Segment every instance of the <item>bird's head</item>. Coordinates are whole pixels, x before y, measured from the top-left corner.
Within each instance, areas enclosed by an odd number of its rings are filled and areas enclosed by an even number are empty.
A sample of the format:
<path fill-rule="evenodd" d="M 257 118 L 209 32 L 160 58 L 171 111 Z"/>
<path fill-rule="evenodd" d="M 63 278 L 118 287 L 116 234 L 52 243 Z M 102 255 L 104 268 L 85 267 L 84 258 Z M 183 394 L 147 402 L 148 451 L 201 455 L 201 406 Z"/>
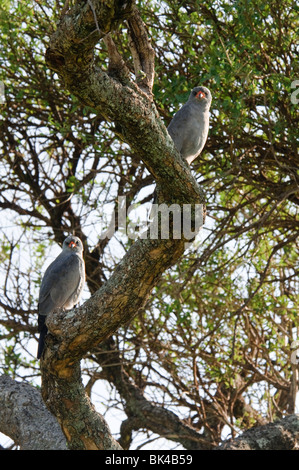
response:
<path fill-rule="evenodd" d="M 64 240 L 63 245 L 63 250 L 73 251 L 78 253 L 82 253 L 83 251 L 83 246 L 82 242 L 78 237 L 71 235 L 70 235 Z"/>
<path fill-rule="evenodd" d="M 190 94 L 189 100 L 193 101 L 191 102 L 199 103 L 205 107 L 209 108 L 212 100 L 211 92 L 208 88 L 201 86 L 200 86 L 193 88 L 193 89 Z"/>

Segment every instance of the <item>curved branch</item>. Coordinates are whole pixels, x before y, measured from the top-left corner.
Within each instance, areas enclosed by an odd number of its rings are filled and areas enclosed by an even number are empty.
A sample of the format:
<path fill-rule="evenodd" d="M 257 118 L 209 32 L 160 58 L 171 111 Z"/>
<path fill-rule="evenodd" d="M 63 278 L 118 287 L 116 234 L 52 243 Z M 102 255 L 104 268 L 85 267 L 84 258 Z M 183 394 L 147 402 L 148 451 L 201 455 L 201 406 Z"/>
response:
<path fill-rule="evenodd" d="M 150 43 L 145 26 L 143 22 L 138 9 L 134 6 L 133 13 L 128 20 L 129 32 L 129 44 L 133 59 L 136 79 L 137 79 L 137 83 L 140 88 L 151 97 L 154 80 L 154 72 L 155 74 L 154 62 L 155 52 Z"/>
<path fill-rule="evenodd" d="M 108 120 L 116 123 L 119 134 L 124 141 L 128 142 L 144 162 L 148 169 L 154 177 L 164 197 L 167 202 L 196 203 L 203 200 L 203 195 L 191 173 L 188 165 L 174 148 L 173 142 L 159 116 L 155 106 L 146 94 L 131 80 L 128 85 L 124 85 L 113 76 L 94 66 L 93 55 L 94 48 L 99 39 L 109 33 L 121 19 L 133 17 L 136 22 L 136 15 L 133 16 L 132 2 L 105 1 L 93 0 L 94 7 L 92 12 L 87 2 L 79 11 L 80 2 L 66 15 L 61 20 L 56 31 L 51 38 L 50 45 L 46 53 L 46 59 L 49 67 L 56 71 L 63 80 L 68 90 L 78 97 L 82 103 L 93 108 Z M 97 15 L 97 28 L 93 18 L 95 11 Z M 118 4 L 125 4 L 125 8 Z M 135 37 L 138 31 L 136 27 Z M 143 36 L 146 30 L 142 30 Z M 110 5 L 109 9 L 106 4 Z"/>
<path fill-rule="evenodd" d="M 97 361 L 104 367 L 100 378 L 106 378 L 111 384 L 112 382 L 125 403 L 124 410 L 128 416 L 127 420 L 123 421 L 120 431 L 121 435 L 119 443 L 126 449 L 130 447 L 132 430 L 147 429 L 160 435 L 165 438 L 182 444 L 186 449 L 201 450 L 209 449 L 211 446 L 198 430 L 189 425 L 178 417 L 175 413 L 160 406 L 155 405 L 146 399 L 142 392 L 131 380 L 129 376 L 124 369 L 119 353 L 112 338 L 109 338 L 106 342 L 102 343 L 100 353 L 96 355 Z"/>

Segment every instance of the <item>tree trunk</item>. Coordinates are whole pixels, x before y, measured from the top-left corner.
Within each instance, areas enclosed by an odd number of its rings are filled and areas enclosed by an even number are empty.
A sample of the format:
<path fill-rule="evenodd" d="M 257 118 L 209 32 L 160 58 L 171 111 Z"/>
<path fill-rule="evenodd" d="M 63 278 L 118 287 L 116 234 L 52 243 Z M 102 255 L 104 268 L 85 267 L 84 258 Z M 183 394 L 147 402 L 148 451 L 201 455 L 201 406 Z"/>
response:
<path fill-rule="evenodd" d="M 86 3 L 78 2 L 59 22 L 57 30 L 52 36 L 47 54 L 48 65 L 62 78 L 68 90 L 77 96 L 83 104 L 93 107 L 98 113 L 115 122 L 122 138 L 127 141 L 144 162 L 156 180 L 160 198 L 166 203 L 191 204 L 193 209 L 192 219 L 195 224 L 195 204 L 199 205 L 203 219 L 203 196 L 187 165 L 176 151 L 151 99 L 150 88 L 153 82 L 153 53 L 149 43 L 145 38 L 145 31 L 137 9 L 132 7 L 132 2 L 95 1 Z M 86 395 L 81 381 L 80 360 L 85 354 L 108 337 L 121 326 L 129 322 L 145 304 L 148 297 L 164 271 L 175 263 L 185 251 L 187 241 L 182 232 L 180 238 L 152 239 L 148 231 L 148 238 L 136 241 L 116 268 L 110 279 L 80 308 L 67 313 L 50 316 L 47 321 L 49 332 L 46 351 L 41 364 L 43 397 L 48 407 L 57 418 L 72 449 L 115 449 L 120 447 L 112 437 L 103 419 L 94 409 Z M 124 74 L 119 73 L 121 80 L 115 78 L 115 67 L 117 56 L 114 51 L 114 61 L 113 74 L 108 74 L 93 65 L 93 49 L 100 38 L 108 34 L 121 20 L 129 19 L 134 40 L 134 54 L 143 53 L 140 63 L 148 76 L 146 83 L 148 93 L 144 93 L 134 82 L 126 80 L 123 84 Z M 148 46 L 148 61 L 144 52 Z M 170 235 L 173 221 L 170 216 Z M 114 48 L 109 41 L 110 51 Z"/>

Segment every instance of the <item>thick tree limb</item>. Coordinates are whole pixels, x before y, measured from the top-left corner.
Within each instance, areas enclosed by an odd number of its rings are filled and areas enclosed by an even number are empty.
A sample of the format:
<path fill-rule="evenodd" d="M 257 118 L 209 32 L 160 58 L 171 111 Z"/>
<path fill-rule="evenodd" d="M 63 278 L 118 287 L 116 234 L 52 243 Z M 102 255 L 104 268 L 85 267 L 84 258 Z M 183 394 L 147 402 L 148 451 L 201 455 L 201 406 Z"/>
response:
<path fill-rule="evenodd" d="M 45 57 L 50 68 L 56 71 L 63 80 L 68 90 L 77 96 L 83 104 L 93 107 L 110 121 L 114 121 L 120 130 L 119 134 L 140 156 L 160 187 L 166 201 L 189 203 L 202 201 L 203 196 L 187 165 L 175 149 L 173 143 L 152 102 L 139 88 L 132 80 L 129 85 L 124 85 L 100 69 L 95 67 L 93 61 L 93 49 L 100 38 L 109 33 L 122 18 L 128 19 L 132 14 L 132 2 L 106 2 L 93 0 L 93 13 L 87 2 L 80 11 L 80 2 L 66 15 L 62 19 L 57 30 L 53 35 Z M 98 27 L 96 27 L 93 17 L 94 12 L 100 12 L 97 16 Z M 118 5 L 123 3 L 127 6 L 123 9 Z M 163 156 L 163 164 L 160 162 Z M 101 35 L 99 31 L 104 31 Z"/>
<path fill-rule="evenodd" d="M 139 240 L 132 247 L 115 271 L 107 283 L 100 289 L 81 307 L 66 314 L 59 314 L 49 317 L 48 324 L 49 331 L 56 336 L 48 337 L 48 346 L 45 352 L 45 357 L 41 364 L 43 380 L 43 396 L 50 409 L 58 418 L 69 441 L 74 448 L 81 448 L 78 442 L 78 437 L 72 437 L 74 420 L 78 417 L 79 409 L 82 413 L 81 422 L 91 420 L 93 415 L 80 379 L 79 362 L 80 358 L 99 343 L 111 335 L 119 326 L 123 325 L 131 319 L 145 303 L 148 296 L 164 269 L 172 264 L 183 251 L 184 240 L 180 240 L 173 248 L 172 240 L 164 240 L 162 244 L 157 240 Z M 105 433 L 98 434 L 98 426 L 94 425 L 95 435 L 89 438 L 87 447 L 84 439 L 84 448 L 108 448 L 100 446 Z M 81 435 L 85 437 L 87 432 L 85 428 Z M 74 408 L 74 417 L 71 413 Z"/>
<path fill-rule="evenodd" d="M 42 391 L 45 402 L 60 423 L 72 449 L 115 449 L 120 447 L 112 437 L 103 418 L 95 412 L 85 393 L 80 374 L 80 359 L 100 342 L 109 337 L 116 329 L 130 321 L 144 305 L 150 293 L 164 271 L 175 263 L 185 251 L 186 241 L 183 236 L 179 239 L 140 239 L 134 243 L 109 280 L 79 309 L 49 317 L 47 323 L 50 333 L 44 358 L 41 364 L 43 383 Z M 60 75 L 69 91 L 73 93 L 85 104 L 91 106 L 108 119 L 114 121 L 120 129 L 120 134 L 140 156 L 160 187 L 163 199 L 168 202 L 199 204 L 203 202 L 202 194 L 187 165 L 174 148 L 173 143 L 152 102 L 133 81 L 125 85 L 93 65 L 93 49 L 99 38 L 110 32 L 120 20 L 129 19 L 133 13 L 132 2 L 90 0 L 86 2 L 78 1 L 73 9 L 61 19 L 56 32 L 52 37 L 47 54 L 48 65 Z M 146 30 L 140 29 L 143 35 Z"/>
<path fill-rule="evenodd" d="M 0 377 L 0 431 L 8 436 L 23 450 L 66 450 L 66 442 L 60 427 L 53 415 L 46 408 L 39 391 L 31 385 L 24 382 L 16 382 L 8 376 L 4 375 Z"/>
<path fill-rule="evenodd" d="M 239 437 L 226 442 L 226 443 L 219 447 L 219 450 L 299 450 L 299 414 L 294 414 L 276 422 L 252 428 L 245 432 Z"/>
<path fill-rule="evenodd" d="M 203 438 L 202 434 L 182 420 L 174 413 L 160 406 L 154 405 L 144 397 L 142 392 L 131 380 L 129 376 L 124 369 L 119 353 L 112 338 L 109 338 L 106 342 L 102 343 L 100 354 L 96 354 L 97 360 L 104 368 L 100 378 L 105 378 L 116 387 L 118 392 L 124 401 L 125 405 L 124 409 L 128 417 L 121 425 L 121 436 L 119 441 L 123 448 L 128 449 L 131 442 L 132 431 L 142 429 L 147 429 L 161 436 L 179 443 L 183 445 L 186 449 L 201 450 L 205 450 L 211 447 L 207 440 Z"/>

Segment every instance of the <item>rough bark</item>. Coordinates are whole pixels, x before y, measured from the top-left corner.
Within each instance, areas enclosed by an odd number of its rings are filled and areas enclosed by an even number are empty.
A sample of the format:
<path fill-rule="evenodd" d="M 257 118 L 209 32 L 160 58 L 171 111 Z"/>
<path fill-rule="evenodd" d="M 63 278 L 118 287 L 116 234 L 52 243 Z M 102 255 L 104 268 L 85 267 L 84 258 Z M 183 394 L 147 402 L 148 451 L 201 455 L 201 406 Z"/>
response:
<path fill-rule="evenodd" d="M 57 421 L 45 406 L 41 396 L 40 391 L 31 385 L 24 382 L 16 382 L 8 376 L 4 375 L 0 377 L 0 431 L 10 437 L 21 450 L 66 450 L 66 440 Z"/>
<path fill-rule="evenodd" d="M 299 450 L 299 414 L 293 414 L 281 420 L 261 426 L 252 428 L 246 431 L 239 437 L 226 442 L 226 443 L 219 447 L 219 450 Z"/>
<path fill-rule="evenodd" d="M 191 173 L 189 167 L 174 148 L 173 143 L 151 99 L 132 81 L 124 85 L 113 76 L 94 66 L 93 57 L 93 49 L 98 41 L 112 30 L 122 17 L 128 19 L 132 13 L 132 2 L 108 2 L 94 1 L 94 12 L 101 12 L 97 15 L 98 29 L 95 25 L 93 15 L 88 15 L 86 9 L 90 8 L 88 3 L 83 2 L 84 6 L 77 2 L 76 7 L 61 19 L 56 32 L 52 35 L 50 45 L 46 54 L 46 59 L 50 68 L 56 71 L 63 81 L 67 89 L 79 98 L 83 104 L 90 106 L 100 114 L 116 124 L 118 134 L 136 151 L 156 180 L 164 200 L 168 202 L 195 203 L 202 202 L 203 196 L 201 191 Z M 118 5 L 123 3 L 127 6 L 124 10 Z"/>
<path fill-rule="evenodd" d="M 61 19 L 56 32 L 52 36 L 46 58 L 48 64 L 63 80 L 67 89 L 77 96 L 83 104 L 93 107 L 97 112 L 116 124 L 120 136 L 136 151 L 156 180 L 161 200 L 170 203 L 203 204 L 202 194 L 187 165 L 179 156 L 150 98 L 135 83 L 116 78 L 116 74 L 109 74 L 94 66 L 93 59 L 93 49 L 99 39 L 110 32 L 123 19 L 131 20 L 131 31 L 134 29 L 136 52 L 150 44 L 144 40 L 145 29 L 141 27 L 140 18 L 136 16 L 136 10 L 131 2 L 111 1 L 92 1 L 85 2 L 79 1 Z M 50 332 L 44 357 L 41 363 L 43 397 L 48 407 L 57 418 L 66 436 L 71 449 L 116 449 L 120 447 L 111 435 L 103 418 L 95 411 L 86 394 L 81 380 L 80 359 L 100 342 L 109 337 L 120 326 L 130 321 L 144 305 L 150 293 L 164 271 L 176 262 L 186 249 L 186 241 L 183 236 L 179 239 L 140 239 L 133 244 L 108 281 L 79 309 L 49 317 L 47 324 Z M 142 32 L 143 38 L 137 41 L 138 31 Z M 115 63 L 120 62 L 114 50 Z M 114 45 L 109 40 L 110 54 Z M 149 50 L 148 58 L 153 53 Z"/>

